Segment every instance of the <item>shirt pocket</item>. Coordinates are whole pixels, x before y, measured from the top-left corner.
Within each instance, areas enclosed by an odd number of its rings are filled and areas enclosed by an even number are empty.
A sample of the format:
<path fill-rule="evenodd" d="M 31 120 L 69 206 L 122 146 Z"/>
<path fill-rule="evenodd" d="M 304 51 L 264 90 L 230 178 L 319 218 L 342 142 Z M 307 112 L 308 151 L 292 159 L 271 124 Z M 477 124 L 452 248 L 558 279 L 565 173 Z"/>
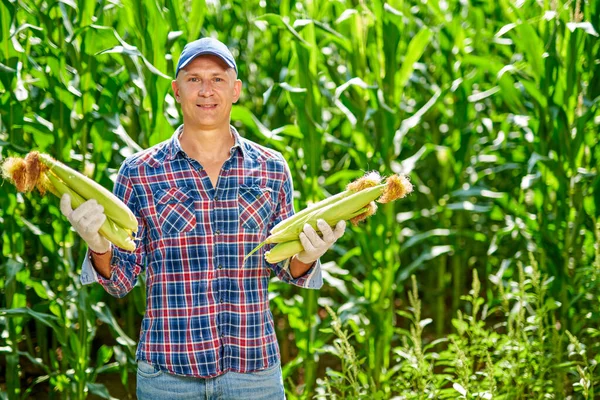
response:
<path fill-rule="evenodd" d="M 157 208 L 158 220 L 163 235 L 174 235 L 187 232 L 195 228 L 196 224 L 196 217 L 194 201 L 194 196 L 191 188 L 183 187 L 172 187 L 165 190 L 160 190 L 157 194 Z"/>
<path fill-rule="evenodd" d="M 240 186 L 239 191 L 239 213 L 240 223 L 244 231 L 255 232 L 260 232 L 264 230 L 271 219 L 272 211 L 271 198 L 272 192 L 271 188 L 255 186 Z"/>

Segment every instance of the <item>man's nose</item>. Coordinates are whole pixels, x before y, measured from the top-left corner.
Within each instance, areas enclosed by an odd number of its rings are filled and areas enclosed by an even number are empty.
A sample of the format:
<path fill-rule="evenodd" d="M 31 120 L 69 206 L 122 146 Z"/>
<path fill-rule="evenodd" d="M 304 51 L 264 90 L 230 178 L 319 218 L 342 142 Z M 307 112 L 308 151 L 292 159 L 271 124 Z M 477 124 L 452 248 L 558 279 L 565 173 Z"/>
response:
<path fill-rule="evenodd" d="M 200 84 L 199 91 L 199 95 L 204 96 L 206 96 L 212 94 L 213 89 L 210 81 L 204 81 Z"/>

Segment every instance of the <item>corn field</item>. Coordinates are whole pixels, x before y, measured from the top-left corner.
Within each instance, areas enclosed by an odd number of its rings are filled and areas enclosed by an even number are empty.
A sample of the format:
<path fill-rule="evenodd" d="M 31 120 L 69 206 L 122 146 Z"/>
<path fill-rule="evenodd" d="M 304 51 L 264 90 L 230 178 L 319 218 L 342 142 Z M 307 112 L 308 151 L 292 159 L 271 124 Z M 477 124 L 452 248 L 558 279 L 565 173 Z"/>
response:
<path fill-rule="evenodd" d="M 345 189 L 346 184 L 368 171 L 409 176 L 415 191 L 402 201 L 381 205 L 376 215 L 349 230 L 322 259 L 325 285 L 319 292 L 301 289 L 272 280 L 270 287 L 288 399 L 548 399 L 592 399 L 600 397 L 600 57 L 600 0 L 278 0 L 0 0 L 0 160 L 34 150 L 50 154 L 110 189 L 124 157 L 169 138 L 182 120 L 170 84 L 184 43 L 206 35 L 218 38 L 232 48 L 243 84 L 242 98 L 232 109 L 232 121 L 243 136 L 284 153 L 294 178 L 296 211 Z M 82 286 L 78 278 L 86 247 L 61 214 L 56 197 L 19 193 L 6 180 L 0 189 L 0 399 L 135 399 L 135 349 L 146 301 L 143 281 L 124 299 L 111 298 L 100 285 Z"/>

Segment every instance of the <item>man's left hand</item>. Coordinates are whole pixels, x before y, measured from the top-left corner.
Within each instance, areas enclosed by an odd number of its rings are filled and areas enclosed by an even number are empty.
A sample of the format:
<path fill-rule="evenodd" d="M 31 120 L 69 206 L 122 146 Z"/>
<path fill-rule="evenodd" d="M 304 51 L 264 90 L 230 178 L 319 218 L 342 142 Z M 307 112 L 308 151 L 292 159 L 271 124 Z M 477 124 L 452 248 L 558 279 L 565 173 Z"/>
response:
<path fill-rule="evenodd" d="M 303 231 L 300 233 L 299 238 L 303 246 L 304 250 L 295 257 L 304 264 L 312 264 L 328 250 L 344 233 L 346 227 L 346 223 L 343 219 L 337 223 L 335 229 L 332 229 L 325 220 L 319 219 L 317 222 L 317 226 L 322 234 L 322 238 L 311 225 L 305 224 Z"/>

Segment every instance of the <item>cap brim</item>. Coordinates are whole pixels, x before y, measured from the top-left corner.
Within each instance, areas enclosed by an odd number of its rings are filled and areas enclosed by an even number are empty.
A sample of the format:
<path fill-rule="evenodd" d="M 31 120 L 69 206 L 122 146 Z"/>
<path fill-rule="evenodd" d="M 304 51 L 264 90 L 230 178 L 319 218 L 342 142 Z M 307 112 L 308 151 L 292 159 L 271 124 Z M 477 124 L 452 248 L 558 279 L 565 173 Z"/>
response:
<path fill-rule="evenodd" d="M 191 57 L 179 66 L 178 70 L 176 71 L 176 75 L 177 77 L 179 71 L 184 68 L 192 61 L 196 58 L 203 55 L 212 55 L 218 57 L 225 62 L 225 64 L 232 68 L 236 71 L 236 75 L 237 74 L 237 70 L 236 65 L 232 63 L 220 54 L 215 52 L 207 51 L 201 51 L 203 52 L 199 52 L 192 57 Z"/>

